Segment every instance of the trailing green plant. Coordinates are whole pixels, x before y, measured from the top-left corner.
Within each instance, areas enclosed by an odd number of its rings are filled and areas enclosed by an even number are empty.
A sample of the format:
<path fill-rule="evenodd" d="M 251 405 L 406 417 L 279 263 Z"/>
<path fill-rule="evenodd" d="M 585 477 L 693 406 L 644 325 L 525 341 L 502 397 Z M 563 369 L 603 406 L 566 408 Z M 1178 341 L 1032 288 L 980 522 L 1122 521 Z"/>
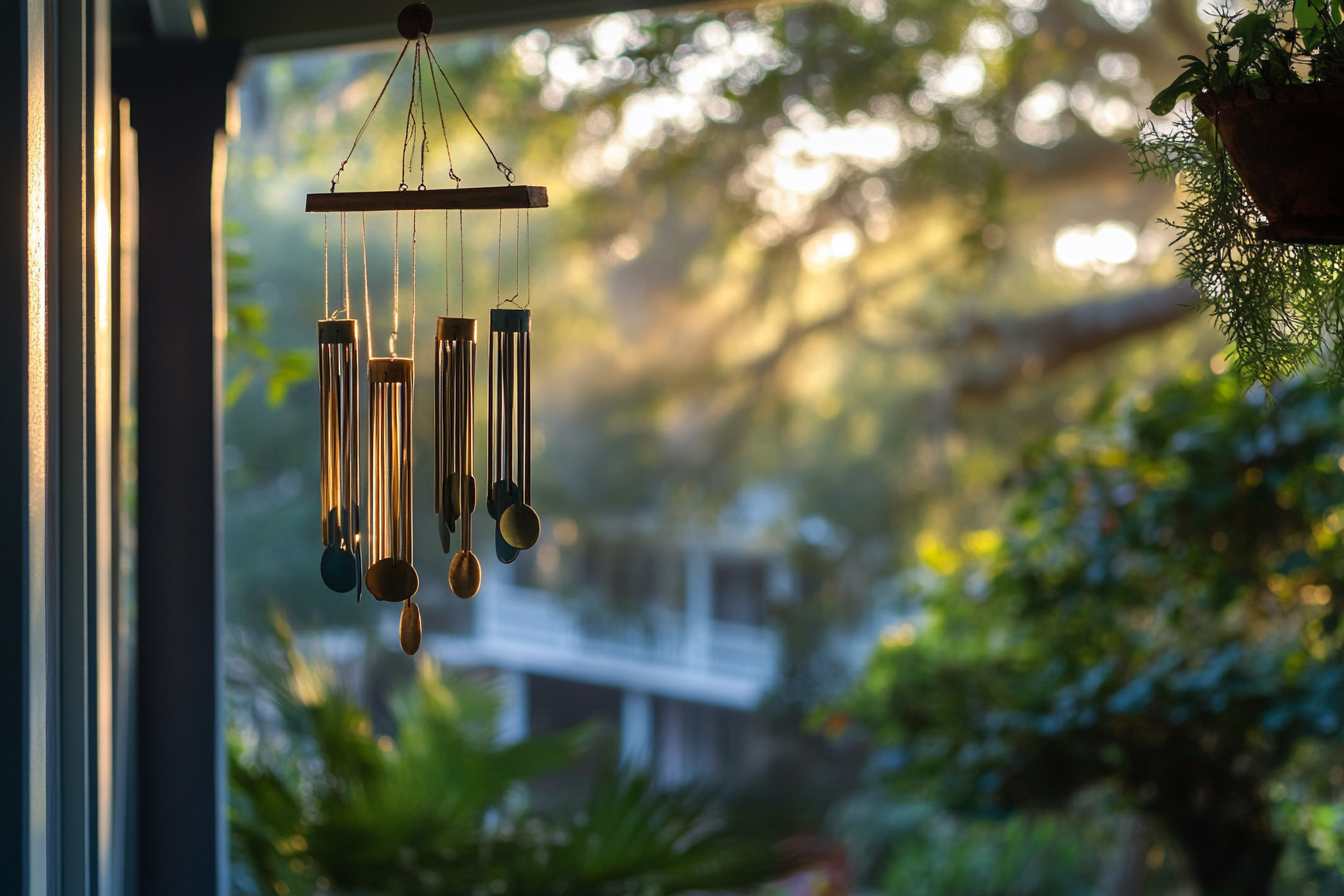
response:
<path fill-rule="evenodd" d="M 1179 113 L 1168 128 L 1160 131 L 1152 122 L 1146 123 L 1130 147 L 1141 183 L 1148 177 L 1180 182 L 1180 219 L 1161 221 L 1176 230 L 1175 246 L 1183 276 L 1191 282 L 1221 331 L 1236 345 L 1243 374 L 1267 384 L 1318 365 L 1328 380 L 1344 382 L 1344 360 L 1333 348 L 1344 340 L 1344 250 L 1339 247 L 1288 244 L 1262 239 L 1256 231 L 1263 222 L 1208 119 L 1193 111 Z"/>
<path fill-rule="evenodd" d="M 1265 384 L 1319 366 L 1330 380 L 1344 381 L 1344 363 L 1333 349 L 1344 335 L 1344 284 L 1340 278 L 1344 255 L 1339 247 L 1286 244 L 1263 239 L 1257 231 L 1265 221 L 1232 164 L 1211 120 L 1192 109 L 1178 112 L 1168 124 L 1145 123 L 1130 148 L 1141 183 L 1148 177 L 1177 181 L 1181 187 L 1180 222 L 1162 221 L 1175 229 L 1177 252 L 1183 275 L 1193 284 L 1221 330 L 1236 344 L 1243 372 Z M 1182 56 L 1184 71 L 1152 100 L 1150 111 L 1162 117 L 1174 112 L 1181 99 L 1201 93 L 1246 89 L 1265 99 L 1274 87 L 1308 83 L 1344 84 L 1344 30 L 1340 24 L 1342 0 L 1262 0 L 1253 11 L 1218 17 L 1204 57 Z"/>
<path fill-rule="evenodd" d="M 697 788 L 658 788 L 647 775 L 615 770 L 600 773 L 579 806 L 539 809 L 527 796 L 527 781 L 569 768 L 592 752 L 593 730 L 583 728 L 504 746 L 495 742 L 493 720 L 497 702 L 488 688 L 463 680 L 445 680 L 431 662 L 420 662 L 417 678 L 393 700 L 397 737 L 375 737 L 368 714 L 331 686 L 320 670 L 297 653 L 287 627 L 280 623 L 283 660 L 260 668 L 265 694 L 283 721 L 283 749 L 269 751 L 234 725 L 229 736 L 230 821 L 236 884 L 245 891 L 295 896 L 317 892 L 478 896 L 484 893 L 547 896 L 670 896 L 675 893 L 746 888 L 780 877 L 794 865 L 769 827 L 735 817 Z"/>

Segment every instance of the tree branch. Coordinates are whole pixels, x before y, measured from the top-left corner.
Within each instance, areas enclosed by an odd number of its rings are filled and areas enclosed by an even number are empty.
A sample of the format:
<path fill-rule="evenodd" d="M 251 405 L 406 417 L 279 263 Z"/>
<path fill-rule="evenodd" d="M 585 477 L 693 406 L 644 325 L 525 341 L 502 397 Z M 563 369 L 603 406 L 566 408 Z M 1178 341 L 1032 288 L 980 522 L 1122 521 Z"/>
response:
<path fill-rule="evenodd" d="M 1119 298 L 1101 298 L 1027 317 L 967 317 L 935 343 L 941 351 L 964 354 L 955 393 L 959 398 L 992 399 L 1001 395 L 1020 382 L 1032 382 L 1082 356 L 1109 347 L 1128 338 L 1161 329 L 1185 316 L 1199 299 L 1186 281 L 1168 287 Z"/>

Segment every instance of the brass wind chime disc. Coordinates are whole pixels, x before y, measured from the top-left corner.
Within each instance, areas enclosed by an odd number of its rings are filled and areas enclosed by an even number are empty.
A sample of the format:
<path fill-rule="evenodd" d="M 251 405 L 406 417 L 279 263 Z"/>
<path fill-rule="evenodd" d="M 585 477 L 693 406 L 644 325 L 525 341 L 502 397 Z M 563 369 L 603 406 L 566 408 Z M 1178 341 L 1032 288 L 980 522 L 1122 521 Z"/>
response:
<path fill-rule="evenodd" d="M 497 308 L 491 311 L 488 426 L 488 474 L 490 485 L 487 497 L 487 509 L 496 522 L 496 556 L 503 563 L 512 563 L 521 551 L 533 546 L 540 536 L 540 519 L 531 506 L 531 459 L 530 310 Z"/>
<path fill-rule="evenodd" d="M 435 365 L 435 502 L 440 541 L 444 553 L 452 554 L 452 535 L 461 529 L 461 546 L 450 563 L 449 584 L 454 594 L 463 599 L 471 598 L 479 591 L 482 567 L 472 549 L 472 513 L 476 507 L 476 482 L 474 476 L 474 397 L 477 333 L 477 323 L 475 319 L 441 317 L 437 319 Z"/>
<path fill-rule="evenodd" d="M 360 527 L 358 497 L 359 479 L 357 451 L 358 431 L 358 378 L 356 372 L 358 341 L 356 321 L 326 319 L 318 322 L 319 360 L 321 533 L 324 546 L 320 567 L 323 582 L 333 591 L 344 593 L 361 588 Z"/>

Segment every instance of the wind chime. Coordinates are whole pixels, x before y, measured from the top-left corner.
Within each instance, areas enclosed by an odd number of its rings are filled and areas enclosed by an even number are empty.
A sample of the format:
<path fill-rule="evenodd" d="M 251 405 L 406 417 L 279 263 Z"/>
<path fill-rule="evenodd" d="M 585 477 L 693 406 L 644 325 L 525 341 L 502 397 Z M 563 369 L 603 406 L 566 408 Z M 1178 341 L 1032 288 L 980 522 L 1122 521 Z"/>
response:
<path fill-rule="evenodd" d="M 499 272 L 503 257 L 503 211 L 548 207 L 546 187 L 515 185 L 513 171 L 499 160 L 470 116 L 428 43 L 434 16 L 422 1 L 402 9 L 396 27 L 406 42 L 327 193 L 308 194 L 306 212 L 340 215 L 344 305 L 319 322 L 322 488 L 323 581 L 336 592 L 368 589 L 378 600 L 401 602 L 400 643 L 406 653 L 415 654 L 421 641 L 420 611 L 413 599 L 420 585 L 414 561 L 412 430 L 419 211 L 444 210 L 446 314 L 450 315 L 448 257 L 449 211 L 458 210 L 459 247 L 464 236 L 463 210 L 500 210 Z M 451 556 L 449 586 L 463 599 L 476 595 L 481 583 L 481 564 L 472 549 L 472 515 L 478 501 L 475 475 L 475 369 L 477 357 L 477 320 L 465 316 L 465 250 L 459 249 L 459 281 L 463 287 L 458 316 L 438 317 L 434 353 L 435 462 L 433 503 L 442 550 Z M 496 522 L 496 558 L 507 564 L 537 541 L 541 522 L 531 506 L 530 310 L 513 299 L 498 301 L 490 314 L 487 509 Z M 337 193 L 339 180 L 400 65 L 413 46 L 411 84 L 398 190 Z M 387 357 L 372 357 L 373 317 L 368 282 L 366 211 L 394 211 L 392 326 Z M 360 212 L 368 357 L 368 481 L 362 530 L 359 467 L 358 323 L 350 318 L 347 213 Z M 440 78 L 505 179 L 505 186 L 466 188 L 453 170 L 439 83 Z M 429 145 L 423 73 L 428 72 L 445 146 L 452 189 L 427 189 L 425 177 Z M 402 212 L 411 212 L 411 352 L 399 357 L 396 347 L 400 317 L 400 229 Z M 415 168 L 417 150 L 420 184 L 412 190 L 405 181 Z M 519 226 L 518 256 L 523 252 Z"/>

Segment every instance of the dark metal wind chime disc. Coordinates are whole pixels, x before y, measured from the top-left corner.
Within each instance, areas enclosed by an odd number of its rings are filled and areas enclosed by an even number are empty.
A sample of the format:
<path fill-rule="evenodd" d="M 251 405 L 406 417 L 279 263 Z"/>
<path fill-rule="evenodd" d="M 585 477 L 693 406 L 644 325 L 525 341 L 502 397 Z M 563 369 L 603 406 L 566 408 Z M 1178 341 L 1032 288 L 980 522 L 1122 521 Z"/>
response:
<path fill-rule="evenodd" d="M 412 599 L 420 585 L 414 562 L 412 479 L 412 417 L 414 385 L 416 212 L 428 210 L 522 210 L 549 206 L 546 187 L 514 184 L 513 171 L 499 159 L 466 110 L 428 42 L 434 16 L 422 1 L 403 8 L 396 25 L 406 42 L 352 147 L 332 178 L 329 192 L 307 195 L 306 212 L 339 214 L 345 282 L 343 308 L 318 323 L 321 418 L 322 579 L 333 591 L 362 593 L 365 587 L 380 601 L 401 601 L 400 640 L 405 653 L 417 653 L 422 636 L 420 610 Z M 466 317 L 439 317 L 435 345 L 435 452 L 434 503 L 441 546 L 451 558 L 448 583 L 458 597 L 471 598 L 481 587 L 481 564 L 472 549 L 472 515 L 478 500 L 474 472 L 477 321 Z M 507 564 L 538 541 L 540 521 L 531 504 L 530 311 L 495 308 L 490 317 L 487 507 L 496 524 L 496 557 Z M 358 326 L 350 318 L 347 212 L 411 211 L 411 358 L 397 357 L 400 246 L 394 260 L 391 339 L 387 358 L 368 357 L 368 482 L 364 503 L 360 504 Z M 338 181 L 404 58 L 411 60 L 411 92 L 398 190 L 337 192 Z M 453 170 L 441 100 L 451 95 L 506 181 L 504 186 L 464 187 Z M 430 189 L 426 187 L 427 95 L 438 110 L 452 189 Z M 373 340 L 366 243 L 364 269 L 367 342 Z M 419 154 L 419 190 L 405 183 Z M 449 224 L 445 216 L 445 256 Z"/>

